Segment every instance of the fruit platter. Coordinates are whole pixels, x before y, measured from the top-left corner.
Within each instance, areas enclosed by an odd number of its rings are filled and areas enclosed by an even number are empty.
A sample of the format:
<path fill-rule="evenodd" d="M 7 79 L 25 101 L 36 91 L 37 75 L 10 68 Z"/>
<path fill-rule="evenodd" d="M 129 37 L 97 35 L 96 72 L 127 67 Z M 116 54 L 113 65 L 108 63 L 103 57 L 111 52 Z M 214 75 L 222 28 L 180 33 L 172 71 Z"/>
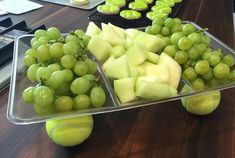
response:
<path fill-rule="evenodd" d="M 16 39 L 14 50 L 13 66 L 7 114 L 8 119 L 15 124 L 29 124 L 43 122 L 52 119 L 59 119 L 118 111 L 150 105 L 157 106 L 158 103 L 181 99 L 187 97 L 204 93 L 208 93 L 214 90 L 220 90 L 235 87 L 234 50 L 229 47 L 211 34 L 205 29 L 192 22 L 182 21 L 177 18 L 166 18 L 156 17 L 149 26 L 142 29 L 138 29 L 130 28 L 126 29 L 116 26 L 111 23 L 102 23 L 100 28 L 95 23 L 90 22 L 86 30 L 74 30 L 67 34 L 61 34 L 59 29 L 53 27 L 46 30 L 37 30 L 34 34 L 21 36 Z"/>

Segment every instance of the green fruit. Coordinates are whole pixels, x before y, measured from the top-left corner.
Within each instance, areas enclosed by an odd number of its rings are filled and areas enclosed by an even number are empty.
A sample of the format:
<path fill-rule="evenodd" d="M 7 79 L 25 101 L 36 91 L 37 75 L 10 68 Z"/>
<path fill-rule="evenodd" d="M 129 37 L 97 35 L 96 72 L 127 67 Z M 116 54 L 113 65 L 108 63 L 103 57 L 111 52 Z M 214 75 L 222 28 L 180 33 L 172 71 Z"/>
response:
<path fill-rule="evenodd" d="M 183 105 L 186 109 L 189 112 L 196 115 L 205 115 L 210 113 L 214 111 L 219 105 L 221 97 L 221 94 L 219 90 L 214 90 L 216 91 L 212 91 L 205 93 L 193 96 L 182 98 L 181 101 Z M 182 90 L 182 93 L 187 92 L 192 92 L 192 89 L 189 87 L 185 85 Z"/>
<path fill-rule="evenodd" d="M 47 121 L 45 125 L 47 133 L 52 140 L 56 143 L 62 146 L 74 146 L 79 144 L 83 142 L 88 138 L 92 131 L 93 127 L 93 119 L 91 115 L 87 115 L 89 116 L 85 116 L 79 117 L 66 119 L 60 120 L 53 120 Z"/>

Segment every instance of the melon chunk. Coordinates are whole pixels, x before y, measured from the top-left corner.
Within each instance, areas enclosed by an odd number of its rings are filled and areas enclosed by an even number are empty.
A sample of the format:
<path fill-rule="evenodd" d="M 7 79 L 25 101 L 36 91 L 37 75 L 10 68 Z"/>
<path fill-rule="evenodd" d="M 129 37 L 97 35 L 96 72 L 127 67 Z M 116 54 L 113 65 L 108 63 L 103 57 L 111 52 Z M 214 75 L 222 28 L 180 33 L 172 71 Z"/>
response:
<path fill-rule="evenodd" d="M 101 24 L 102 28 L 102 35 L 104 39 L 111 43 L 111 45 L 115 46 L 116 45 L 123 45 L 125 42 L 125 38 L 120 37 L 113 29 L 112 27 L 106 24 L 103 23 Z"/>
<path fill-rule="evenodd" d="M 170 81 L 168 66 L 166 65 L 154 65 L 156 66 L 147 67 L 146 74 L 146 76 L 154 76 L 156 77 L 158 82 L 165 83 L 169 83 L 169 79 Z"/>
<path fill-rule="evenodd" d="M 124 38 L 125 38 L 125 33 L 124 29 L 114 25 L 110 23 L 108 23 L 108 27 L 109 25 L 116 33 L 119 37 Z"/>
<path fill-rule="evenodd" d="M 164 83 L 160 83 L 156 82 L 155 83 L 147 81 L 141 81 L 137 87 L 136 88 L 136 96 L 138 96 L 147 99 L 154 99 L 152 100 L 159 99 L 163 99 L 171 97 L 173 95 L 172 92 L 172 88 L 170 88 L 170 85 Z"/>
<path fill-rule="evenodd" d="M 145 33 L 143 33 L 139 34 L 135 39 L 134 42 L 137 43 L 141 43 L 145 45 L 149 51 L 153 52 L 154 53 L 155 53 L 162 49 L 165 45 L 165 44 L 164 40 L 159 37 Z"/>
<path fill-rule="evenodd" d="M 139 76 L 146 76 L 146 72 L 148 67 L 151 67 L 156 65 L 150 62 L 146 61 L 142 63 L 141 64 L 136 66 L 137 67 Z"/>
<path fill-rule="evenodd" d="M 147 49 L 144 45 L 140 44 L 135 44 L 129 48 L 126 52 L 126 54 L 128 58 L 128 62 L 133 65 L 138 65 L 142 63 L 146 60 L 147 56 L 148 49 L 147 51 Z"/>
<path fill-rule="evenodd" d="M 147 61 L 151 62 L 155 64 L 157 64 L 159 60 L 159 55 L 155 53 L 153 53 L 149 51 L 147 54 Z"/>
<path fill-rule="evenodd" d="M 101 33 L 101 29 L 96 25 L 95 24 L 94 22 L 89 22 L 87 29 L 85 34 L 91 36 L 97 35 Z"/>
<path fill-rule="evenodd" d="M 115 57 L 113 56 L 111 56 L 103 63 L 102 68 L 105 72 L 108 66 L 109 68 L 110 63 L 111 65 L 115 59 Z"/>
<path fill-rule="evenodd" d="M 88 44 L 87 48 L 91 53 L 92 54 L 93 54 L 98 61 L 104 61 L 110 56 L 110 52 L 112 48 L 112 47 L 109 42 L 106 41 L 102 39 L 99 35 L 96 35 L 92 37 Z"/>
<path fill-rule="evenodd" d="M 126 29 L 125 32 L 126 37 L 131 38 L 133 40 L 141 33 L 143 33 L 139 30 L 130 28 L 128 29 Z"/>
<path fill-rule="evenodd" d="M 134 89 L 134 83 L 135 83 L 133 78 L 124 78 L 122 79 L 114 80 L 114 90 L 119 99 L 121 103 L 126 103 L 134 100 L 136 97 Z"/>
<path fill-rule="evenodd" d="M 106 67 L 106 71 L 105 72 L 107 77 L 114 79 L 118 79 L 125 78 L 129 77 L 129 69 L 128 60 L 126 55 L 122 55 L 122 56 L 116 59 L 110 64 L 108 65 L 110 66 Z"/>
<path fill-rule="evenodd" d="M 170 85 L 171 84 L 176 90 L 180 81 L 181 75 L 181 66 L 171 57 L 165 53 L 162 53 L 160 56 L 158 63 L 158 64 L 167 65 L 169 70 Z"/>

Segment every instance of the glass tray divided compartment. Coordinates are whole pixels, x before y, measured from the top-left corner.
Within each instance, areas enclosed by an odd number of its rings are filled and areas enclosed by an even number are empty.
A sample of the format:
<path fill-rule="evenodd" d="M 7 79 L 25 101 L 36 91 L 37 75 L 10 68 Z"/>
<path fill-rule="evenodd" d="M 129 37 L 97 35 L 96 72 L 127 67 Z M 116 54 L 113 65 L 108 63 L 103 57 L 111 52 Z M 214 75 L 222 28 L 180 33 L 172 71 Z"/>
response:
<path fill-rule="evenodd" d="M 10 88 L 8 106 L 7 113 L 7 117 L 12 123 L 17 124 L 29 124 L 43 122 L 47 120 L 54 119 L 60 119 L 86 115 L 91 114 L 97 114 L 117 111 L 146 106 L 170 101 L 177 100 L 184 97 L 208 92 L 212 90 L 221 90 L 230 88 L 235 87 L 235 82 L 232 82 L 217 86 L 207 88 L 202 91 L 195 91 L 187 93 L 180 93 L 181 90 L 184 84 L 191 86 L 188 81 L 181 77 L 180 83 L 178 87 L 178 95 L 170 98 L 158 100 L 140 100 L 134 101 L 129 103 L 121 104 L 116 96 L 112 87 L 112 82 L 106 78 L 104 73 L 101 68 L 101 65 L 98 61 L 98 73 L 101 77 L 102 84 L 106 92 L 107 100 L 104 107 L 96 108 L 92 108 L 80 111 L 74 111 L 63 113 L 58 113 L 47 115 L 38 115 L 35 113 L 32 105 L 28 105 L 23 103 L 22 98 L 22 93 L 24 89 L 33 84 L 26 78 L 26 68 L 23 64 L 23 57 L 25 50 L 29 49 L 30 41 L 33 35 L 24 35 L 17 38 L 15 43 L 14 50 L 14 54 L 12 72 Z M 211 46 L 213 49 L 219 48 L 223 51 L 234 56 L 235 58 L 235 51 L 231 48 L 209 33 L 207 31 L 206 34 L 210 36 L 212 41 Z M 191 23 L 199 29 L 203 29 L 194 23 L 190 22 L 184 22 L 187 23 Z M 231 68 L 234 69 L 234 67 Z"/>

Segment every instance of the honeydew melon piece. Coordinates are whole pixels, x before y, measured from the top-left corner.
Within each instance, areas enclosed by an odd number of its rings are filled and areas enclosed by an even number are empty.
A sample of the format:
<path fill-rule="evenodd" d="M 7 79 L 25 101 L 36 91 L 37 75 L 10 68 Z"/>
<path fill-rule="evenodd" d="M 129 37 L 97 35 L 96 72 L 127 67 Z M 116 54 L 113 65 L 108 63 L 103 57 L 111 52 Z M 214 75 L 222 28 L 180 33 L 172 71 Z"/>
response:
<path fill-rule="evenodd" d="M 135 79 L 133 80 L 136 80 L 139 74 L 138 71 L 137 67 L 129 64 L 129 76 L 133 78 Z"/>
<path fill-rule="evenodd" d="M 137 67 L 139 76 L 146 76 L 146 71 L 148 67 L 154 66 L 156 65 L 150 62 L 146 61 L 141 64 L 136 66 Z"/>
<path fill-rule="evenodd" d="M 108 65 L 110 66 L 106 67 L 106 76 L 113 79 L 118 79 L 125 78 L 129 77 L 129 69 L 128 60 L 126 55 L 122 55 L 122 56 L 116 59 L 110 64 Z"/>
<path fill-rule="evenodd" d="M 139 76 L 141 77 L 137 77 L 135 84 L 135 90 L 136 90 L 138 86 L 139 88 L 140 83 L 143 81 L 147 81 L 153 83 L 158 82 L 158 79 L 154 76 Z"/>
<path fill-rule="evenodd" d="M 146 76 L 154 76 L 156 77 L 158 82 L 162 83 L 166 83 L 168 84 L 170 80 L 168 66 L 166 65 L 154 65 L 156 66 L 147 67 L 146 74 Z"/>
<path fill-rule="evenodd" d="M 115 46 L 116 45 L 123 45 L 125 42 L 125 38 L 120 37 L 113 29 L 112 27 L 104 23 L 101 24 L 103 36 L 104 39 L 111 43 L 111 45 Z"/>
<path fill-rule="evenodd" d="M 136 98 L 134 87 L 135 83 L 134 78 L 133 78 L 129 77 L 131 78 L 126 78 L 115 80 L 114 81 L 114 90 L 119 99 L 121 103 L 126 103 L 132 101 Z"/>
<path fill-rule="evenodd" d="M 171 57 L 165 53 L 163 52 L 160 56 L 158 63 L 160 65 L 166 65 L 168 66 L 170 81 L 170 83 L 176 90 L 180 81 L 181 75 L 182 69 L 181 71 L 181 66 Z"/>
<path fill-rule="evenodd" d="M 158 52 L 160 50 L 166 45 L 164 41 L 164 40 L 161 39 L 161 38 L 154 35 L 146 34 L 148 33 L 142 33 L 138 35 L 134 40 L 135 43 L 141 43 L 145 45 L 149 51 L 153 52 L 154 53 Z"/>
<path fill-rule="evenodd" d="M 103 63 L 102 68 L 105 72 L 108 66 L 109 68 L 109 65 L 113 63 L 115 59 L 115 57 L 113 56 L 111 56 Z"/>
<path fill-rule="evenodd" d="M 127 37 L 125 41 L 125 42 L 124 46 L 126 50 L 130 48 L 133 44 L 133 39 L 132 39 L 128 37 Z"/>
<path fill-rule="evenodd" d="M 124 29 L 114 25 L 110 23 L 108 23 L 108 27 L 109 26 L 115 31 L 118 36 L 124 39 L 125 37 L 125 33 Z"/>
<path fill-rule="evenodd" d="M 142 63 L 146 60 L 147 56 L 147 52 L 148 52 L 147 48 L 142 44 L 135 44 L 131 46 L 126 52 L 127 58 L 128 58 L 128 62 L 133 65 L 138 65 Z"/>
<path fill-rule="evenodd" d="M 155 64 L 157 64 L 159 60 L 159 58 L 160 58 L 158 54 L 154 53 L 153 53 L 149 51 L 148 53 L 147 51 L 147 61 L 151 62 Z"/>
<path fill-rule="evenodd" d="M 93 54 L 98 61 L 104 61 L 110 56 L 110 52 L 112 48 L 112 47 L 109 42 L 106 41 L 102 39 L 99 35 L 96 35 L 92 37 L 88 44 L 87 48 L 91 53 L 92 54 Z"/>
<path fill-rule="evenodd" d="M 123 45 L 116 45 L 118 46 L 114 46 L 111 51 L 111 55 L 115 57 L 116 58 L 120 57 L 121 56 L 125 53 L 125 49 Z"/>
<path fill-rule="evenodd" d="M 136 96 L 147 99 L 163 99 L 171 97 L 172 95 L 170 88 L 170 86 L 168 84 L 162 83 L 145 81 L 141 81 L 137 87 L 136 88 Z"/>
<path fill-rule="evenodd" d="M 101 29 L 93 22 L 89 22 L 87 29 L 85 34 L 91 36 L 91 37 L 95 35 L 97 35 L 101 33 Z"/>
<path fill-rule="evenodd" d="M 136 38 L 140 33 L 141 33 L 143 32 L 136 29 L 130 28 L 125 30 L 125 34 L 127 38 L 131 38 L 132 40 Z"/>

